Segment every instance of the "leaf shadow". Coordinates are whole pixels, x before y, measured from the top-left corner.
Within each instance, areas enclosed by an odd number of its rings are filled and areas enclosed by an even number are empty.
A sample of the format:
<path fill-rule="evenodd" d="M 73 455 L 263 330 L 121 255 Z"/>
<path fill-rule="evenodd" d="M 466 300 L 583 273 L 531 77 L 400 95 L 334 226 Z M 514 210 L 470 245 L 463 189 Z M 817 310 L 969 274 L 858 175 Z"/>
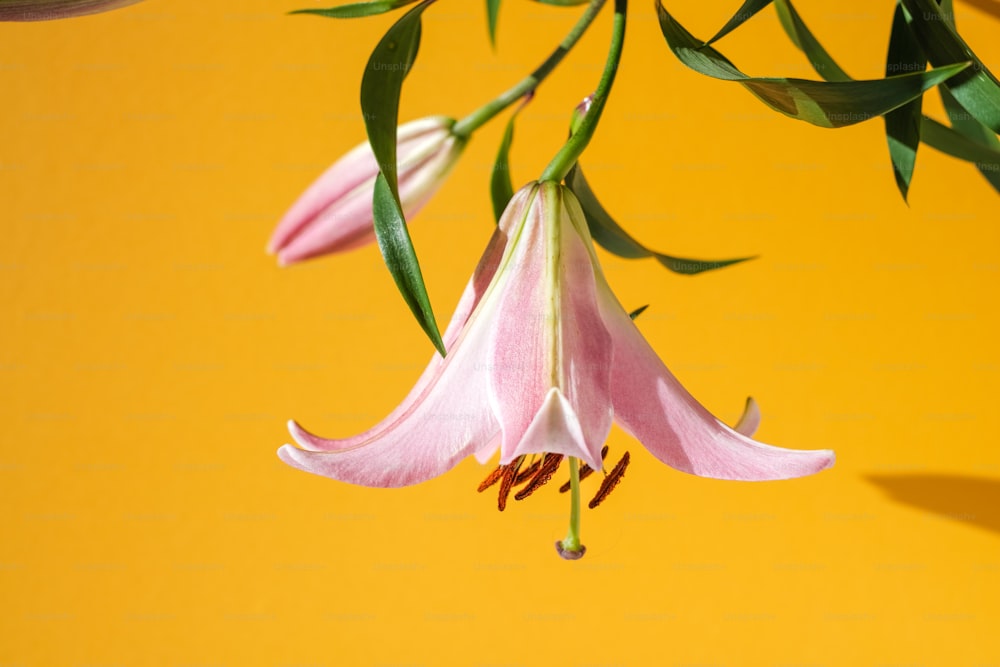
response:
<path fill-rule="evenodd" d="M 916 474 L 912 475 L 867 475 L 867 480 L 887 493 L 891 499 L 946 518 L 971 524 L 1000 534 L 1000 480 L 970 476 L 938 474 Z"/>

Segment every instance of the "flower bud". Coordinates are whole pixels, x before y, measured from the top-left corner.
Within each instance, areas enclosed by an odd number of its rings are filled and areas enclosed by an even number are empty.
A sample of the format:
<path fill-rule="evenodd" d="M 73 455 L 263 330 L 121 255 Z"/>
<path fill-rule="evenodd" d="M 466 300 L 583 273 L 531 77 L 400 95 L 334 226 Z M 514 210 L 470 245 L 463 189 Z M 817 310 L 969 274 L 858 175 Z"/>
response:
<path fill-rule="evenodd" d="M 278 256 L 279 264 L 285 265 L 326 254 L 344 251 L 366 245 L 374 240 L 372 205 L 374 182 L 381 168 L 367 142 L 358 146 L 335 163 L 309 187 L 282 218 L 273 234 L 267 251 Z M 398 127 L 397 150 L 399 195 L 404 214 L 408 219 L 418 212 L 443 182 L 464 148 L 465 140 L 452 134 L 453 119 L 437 116 L 410 122 Z"/>

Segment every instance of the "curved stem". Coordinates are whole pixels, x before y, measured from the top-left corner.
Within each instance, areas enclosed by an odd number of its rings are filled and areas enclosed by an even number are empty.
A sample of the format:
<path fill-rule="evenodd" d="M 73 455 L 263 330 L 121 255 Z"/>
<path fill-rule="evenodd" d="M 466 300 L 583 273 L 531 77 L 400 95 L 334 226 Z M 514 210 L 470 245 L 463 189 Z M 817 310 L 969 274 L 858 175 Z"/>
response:
<path fill-rule="evenodd" d="M 545 61 L 529 75 L 501 95 L 457 122 L 452 129 L 452 133 L 461 137 L 467 137 L 477 129 L 500 113 L 513 103 L 536 88 L 558 65 L 574 46 L 596 17 L 607 0 L 591 0 L 590 4 L 570 31 Z"/>
<path fill-rule="evenodd" d="M 602 77 L 595 92 L 589 109 L 576 130 L 546 168 L 539 180 L 561 182 L 576 163 L 590 141 L 597 126 L 614 81 L 622 53 L 625 31 L 627 8 L 627 0 L 615 0 L 615 12 L 611 44 Z"/>

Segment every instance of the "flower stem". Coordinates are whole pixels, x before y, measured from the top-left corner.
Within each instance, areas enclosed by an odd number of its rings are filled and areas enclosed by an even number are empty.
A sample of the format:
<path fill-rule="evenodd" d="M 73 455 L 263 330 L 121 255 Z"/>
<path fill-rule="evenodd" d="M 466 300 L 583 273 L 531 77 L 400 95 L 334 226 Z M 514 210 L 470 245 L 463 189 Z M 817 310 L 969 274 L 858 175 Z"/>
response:
<path fill-rule="evenodd" d="M 582 558 L 586 548 L 580 543 L 580 490 L 579 467 L 578 459 L 574 457 L 568 457 L 570 474 L 571 494 L 570 522 L 567 536 L 560 542 L 555 543 L 557 550 L 563 558 L 572 560 Z"/>
<path fill-rule="evenodd" d="M 611 44 L 602 77 L 595 92 L 589 109 L 576 130 L 546 168 L 539 180 L 560 182 L 573 167 L 589 143 L 598 124 L 615 78 L 622 53 L 625 32 L 627 8 L 627 0 L 615 0 L 615 11 Z"/>
<path fill-rule="evenodd" d="M 452 129 L 452 133 L 460 137 L 468 137 L 477 129 L 500 113 L 513 103 L 536 88 L 558 65 L 574 46 L 596 17 L 607 0 L 591 0 L 587 8 L 573 27 L 547 59 L 527 77 L 496 98 L 457 122 Z"/>

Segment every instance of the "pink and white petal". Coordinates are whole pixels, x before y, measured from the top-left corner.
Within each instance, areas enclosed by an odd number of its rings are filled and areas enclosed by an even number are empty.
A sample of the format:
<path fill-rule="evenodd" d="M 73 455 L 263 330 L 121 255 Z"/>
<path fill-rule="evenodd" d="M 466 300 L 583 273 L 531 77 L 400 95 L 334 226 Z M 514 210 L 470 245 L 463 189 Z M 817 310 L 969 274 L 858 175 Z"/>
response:
<path fill-rule="evenodd" d="M 372 441 L 407 416 L 415 404 L 422 399 L 432 384 L 438 381 L 444 360 L 439 354 L 435 353 L 430 362 L 406 397 L 390 414 L 374 427 L 356 436 L 340 439 L 328 439 L 314 435 L 293 421 L 289 421 L 289 430 L 297 444 L 309 451 L 333 451 L 355 447 Z M 499 230 L 495 230 L 483 255 L 463 293 L 453 316 L 442 337 L 446 350 L 451 351 L 472 314 L 480 302 L 495 274 L 506 244 L 505 235 Z"/>
<path fill-rule="evenodd" d="M 552 409 L 551 389 L 557 389 L 581 431 L 586 456 L 576 451 L 572 455 L 600 462 L 600 451 L 612 424 L 610 388 L 611 368 L 611 339 L 602 322 L 596 300 L 595 279 L 588 247 L 568 218 L 560 187 L 554 183 L 541 183 L 522 219 L 510 260 L 511 270 L 498 290 L 498 309 L 491 367 L 491 403 L 502 426 L 501 461 L 509 461 L 525 451 L 523 442 L 538 418 L 539 410 Z"/>
<path fill-rule="evenodd" d="M 834 465 L 834 453 L 827 450 L 790 450 L 760 443 L 730 428 L 714 417 L 685 390 L 657 356 L 605 284 L 600 288 L 602 311 L 614 341 L 614 368 L 611 376 L 615 420 L 642 443 L 654 456 L 671 467 L 697 476 L 721 479 L 755 481 L 793 478 L 815 473 Z"/>
<path fill-rule="evenodd" d="M 333 451 L 309 451 L 286 445 L 277 451 L 281 459 L 296 468 L 342 481 L 372 487 L 399 487 L 426 481 L 451 469 L 463 458 L 475 452 L 495 437 L 499 427 L 488 405 L 486 384 L 478 369 L 485 359 L 484 347 L 488 340 L 488 322 L 460 337 L 453 350 L 442 362 L 436 379 L 425 386 L 420 397 L 414 400 L 391 425 L 376 427 L 371 438 L 352 447 Z"/>
<path fill-rule="evenodd" d="M 733 430 L 747 437 L 752 437 L 759 427 L 761 420 L 761 415 L 758 404 L 752 397 L 748 397 L 745 406 L 744 411 L 738 422 L 734 425 Z"/>
<path fill-rule="evenodd" d="M 558 388 L 551 388 L 545 398 L 542 405 L 535 413 L 532 421 L 513 451 L 501 457 L 501 464 L 509 463 L 519 456 L 527 454 L 556 453 L 581 459 L 595 470 L 603 468 L 599 448 L 596 454 L 588 444 L 579 416 L 564 394 Z"/>

